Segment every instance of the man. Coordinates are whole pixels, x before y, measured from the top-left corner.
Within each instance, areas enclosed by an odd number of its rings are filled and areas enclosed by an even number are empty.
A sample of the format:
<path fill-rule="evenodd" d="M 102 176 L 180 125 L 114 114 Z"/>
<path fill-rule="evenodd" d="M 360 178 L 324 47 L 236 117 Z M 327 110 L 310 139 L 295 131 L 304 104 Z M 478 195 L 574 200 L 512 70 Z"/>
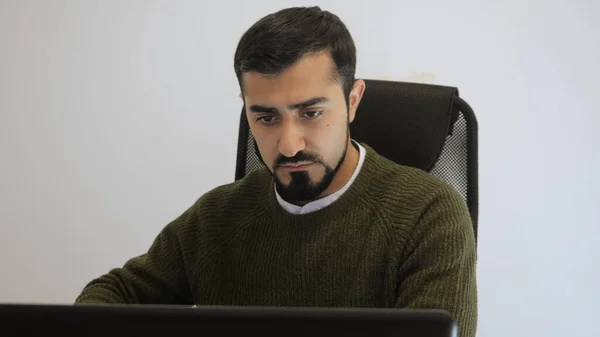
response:
<path fill-rule="evenodd" d="M 234 64 L 250 128 L 256 140 L 258 154 L 267 168 L 249 174 L 239 181 L 216 188 L 201 196 L 194 205 L 163 229 L 147 252 L 89 283 L 78 297 L 75 303 L 121 303 L 164 304 L 435 308 L 447 310 L 458 322 L 461 337 L 475 336 L 477 315 L 474 236 L 466 204 L 452 187 L 419 170 L 395 164 L 379 155 L 366 144 L 359 144 L 350 138 L 349 128 L 365 89 L 365 81 L 354 79 L 356 52 L 351 35 L 338 17 L 317 7 L 285 9 L 262 18 L 243 35 L 236 50 Z"/>

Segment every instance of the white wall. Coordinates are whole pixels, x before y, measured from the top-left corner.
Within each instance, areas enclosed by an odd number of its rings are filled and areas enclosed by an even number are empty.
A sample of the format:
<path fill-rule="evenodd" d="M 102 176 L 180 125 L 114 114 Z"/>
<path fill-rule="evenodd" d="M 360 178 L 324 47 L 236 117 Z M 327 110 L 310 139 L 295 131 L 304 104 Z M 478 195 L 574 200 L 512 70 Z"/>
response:
<path fill-rule="evenodd" d="M 238 118 L 241 106 L 231 61 L 238 38 L 259 17 L 287 5 L 308 4 L 300 1 L 63 1 L 1 0 L 0 13 L 0 302 L 71 303 L 86 282 L 146 250 L 160 229 L 210 188 L 233 180 Z M 599 185 L 599 137 L 594 131 L 599 128 L 600 46 L 599 4 L 596 0 L 564 1 L 435 1 L 323 1 L 318 4 L 340 15 L 355 37 L 359 54 L 358 77 L 369 78 L 411 79 L 456 86 L 474 109 L 480 122 L 480 226 L 478 271 L 480 306 L 479 336 L 599 336 L 600 330 L 595 320 L 600 310 Z"/>

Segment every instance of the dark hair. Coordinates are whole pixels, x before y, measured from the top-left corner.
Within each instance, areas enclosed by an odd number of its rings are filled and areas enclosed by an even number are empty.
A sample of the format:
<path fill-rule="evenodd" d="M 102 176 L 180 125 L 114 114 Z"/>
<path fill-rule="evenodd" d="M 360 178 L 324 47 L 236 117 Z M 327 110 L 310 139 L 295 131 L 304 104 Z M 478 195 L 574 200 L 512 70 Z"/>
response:
<path fill-rule="evenodd" d="M 243 92 L 242 73 L 253 71 L 264 74 L 278 74 L 296 62 L 307 53 L 323 51 L 329 51 L 337 71 L 332 75 L 335 80 L 342 81 L 346 100 L 348 100 L 349 94 L 355 80 L 356 58 L 356 49 L 351 35 L 344 24 L 336 15 L 316 7 L 297 7 L 287 8 L 268 15 L 259 20 L 244 33 L 239 42 L 234 56 L 234 68 L 241 89 Z"/>

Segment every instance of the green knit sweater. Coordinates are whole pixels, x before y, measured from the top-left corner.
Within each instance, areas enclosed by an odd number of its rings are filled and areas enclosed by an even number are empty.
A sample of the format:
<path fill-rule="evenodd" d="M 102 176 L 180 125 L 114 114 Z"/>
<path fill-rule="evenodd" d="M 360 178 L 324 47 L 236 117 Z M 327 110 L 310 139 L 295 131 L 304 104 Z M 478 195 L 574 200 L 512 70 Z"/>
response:
<path fill-rule="evenodd" d="M 198 199 L 196 203 L 162 230 L 146 253 L 127 261 L 122 268 L 117 268 L 90 282 L 76 299 L 76 303 L 122 303 L 280 306 L 437 308 L 447 310 L 458 322 L 460 337 L 475 336 L 477 319 L 476 262 L 473 229 L 465 202 L 452 187 L 419 170 L 395 164 L 379 155 L 371 148 L 362 143 L 367 151 L 365 162 L 353 184 L 338 200 L 323 209 L 303 215 L 290 214 L 279 205 L 273 187 L 273 179 L 267 169 L 254 172 L 239 181 L 215 188 Z"/>

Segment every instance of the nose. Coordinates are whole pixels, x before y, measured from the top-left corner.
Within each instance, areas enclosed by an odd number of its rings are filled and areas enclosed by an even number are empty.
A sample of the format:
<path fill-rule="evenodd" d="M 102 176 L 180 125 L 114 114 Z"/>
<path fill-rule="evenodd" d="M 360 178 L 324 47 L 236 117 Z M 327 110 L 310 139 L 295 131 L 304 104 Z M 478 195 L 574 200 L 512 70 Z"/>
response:
<path fill-rule="evenodd" d="M 292 157 L 305 148 L 305 143 L 302 131 L 299 127 L 297 127 L 293 121 L 287 121 L 282 123 L 278 149 L 281 154 L 287 157 Z"/>

